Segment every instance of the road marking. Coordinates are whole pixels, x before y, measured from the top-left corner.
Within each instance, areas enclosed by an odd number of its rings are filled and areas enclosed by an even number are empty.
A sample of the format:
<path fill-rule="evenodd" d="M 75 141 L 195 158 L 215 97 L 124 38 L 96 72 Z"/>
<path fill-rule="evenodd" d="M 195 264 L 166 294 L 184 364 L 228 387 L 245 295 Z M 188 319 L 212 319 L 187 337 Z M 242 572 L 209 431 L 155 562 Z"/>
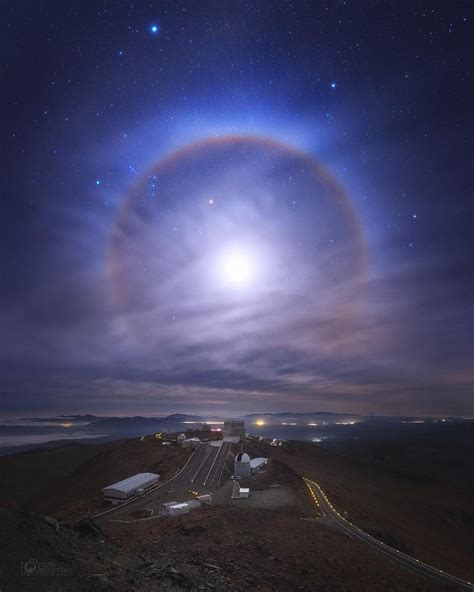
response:
<path fill-rule="evenodd" d="M 193 483 L 196 478 L 198 474 L 207 460 L 213 449 L 212 448 L 212 447 L 208 446 L 208 450 L 206 455 L 202 462 L 199 466 L 197 471 L 196 472 L 190 482 Z"/>
<path fill-rule="evenodd" d="M 225 465 L 230 448 L 230 443 L 227 447 L 227 451 L 225 455 L 221 470 L 219 474 L 219 478 L 218 478 L 216 483 L 215 486 L 217 488 L 221 479 L 222 474 L 225 467 Z M 226 444 L 225 442 L 223 445 Z"/>
<path fill-rule="evenodd" d="M 207 481 L 208 480 L 213 468 L 222 449 L 221 446 L 218 450 L 218 452 L 215 457 L 210 469 L 206 478 L 203 484 L 204 485 L 206 485 Z"/>

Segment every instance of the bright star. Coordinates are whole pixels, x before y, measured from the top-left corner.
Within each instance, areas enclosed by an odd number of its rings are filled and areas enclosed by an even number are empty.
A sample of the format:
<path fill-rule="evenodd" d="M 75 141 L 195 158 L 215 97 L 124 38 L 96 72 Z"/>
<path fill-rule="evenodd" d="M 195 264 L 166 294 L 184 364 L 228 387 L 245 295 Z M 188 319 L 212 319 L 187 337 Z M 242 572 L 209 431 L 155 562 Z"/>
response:
<path fill-rule="evenodd" d="M 332 82 L 330 86 L 331 86 L 332 89 L 335 89 L 336 87 L 336 83 L 334 82 Z"/>
<path fill-rule="evenodd" d="M 150 32 L 155 35 L 159 32 L 159 26 L 156 24 L 151 24 L 150 27 Z"/>
<path fill-rule="evenodd" d="M 210 198 L 208 202 L 210 205 L 214 204 L 214 200 L 211 198 L 211 200 Z"/>
<path fill-rule="evenodd" d="M 97 179 L 95 183 L 98 187 L 99 186 L 101 182 L 100 179 Z"/>

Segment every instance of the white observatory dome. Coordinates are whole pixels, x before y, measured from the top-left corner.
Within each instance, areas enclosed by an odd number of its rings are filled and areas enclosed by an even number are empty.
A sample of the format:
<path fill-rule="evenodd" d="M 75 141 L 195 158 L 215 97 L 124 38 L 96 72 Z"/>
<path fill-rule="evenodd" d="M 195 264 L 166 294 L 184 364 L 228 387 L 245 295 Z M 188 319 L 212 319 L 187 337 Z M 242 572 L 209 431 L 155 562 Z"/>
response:
<path fill-rule="evenodd" d="M 236 458 L 236 462 L 241 463 L 250 463 L 250 458 L 248 454 L 246 453 L 239 453 Z"/>

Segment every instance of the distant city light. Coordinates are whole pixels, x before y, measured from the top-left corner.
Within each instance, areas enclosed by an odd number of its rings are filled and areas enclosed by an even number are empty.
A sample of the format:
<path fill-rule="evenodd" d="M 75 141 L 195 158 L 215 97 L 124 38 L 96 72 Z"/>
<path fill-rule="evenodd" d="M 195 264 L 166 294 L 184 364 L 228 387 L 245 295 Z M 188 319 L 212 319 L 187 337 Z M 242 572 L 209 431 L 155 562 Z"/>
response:
<path fill-rule="evenodd" d="M 258 419 L 257 421 L 256 419 L 255 425 L 259 426 L 263 426 L 267 423 L 262 419 Z"/>

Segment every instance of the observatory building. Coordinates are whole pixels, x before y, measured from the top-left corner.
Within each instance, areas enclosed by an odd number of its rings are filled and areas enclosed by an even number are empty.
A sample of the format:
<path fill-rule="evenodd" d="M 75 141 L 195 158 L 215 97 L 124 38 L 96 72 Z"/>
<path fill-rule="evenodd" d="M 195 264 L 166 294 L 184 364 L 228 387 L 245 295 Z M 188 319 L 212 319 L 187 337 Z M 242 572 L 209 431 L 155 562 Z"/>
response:
<path fill-rule="evenodd" d="M 245 422 L 241 420 L 226 420 L 224 422 L 223 437 L 234 438 L 238 439 L 239 442 L 245 440 L 246 436 Z"/>
<path fill-rule="evenodd" d="M 251 472 L 251 467 L 250 458 L 248 454 L 244 453 L 240 453 L 235 457 L 234 468 L 234 476 L 242 478 L 250 476 Z"/>

